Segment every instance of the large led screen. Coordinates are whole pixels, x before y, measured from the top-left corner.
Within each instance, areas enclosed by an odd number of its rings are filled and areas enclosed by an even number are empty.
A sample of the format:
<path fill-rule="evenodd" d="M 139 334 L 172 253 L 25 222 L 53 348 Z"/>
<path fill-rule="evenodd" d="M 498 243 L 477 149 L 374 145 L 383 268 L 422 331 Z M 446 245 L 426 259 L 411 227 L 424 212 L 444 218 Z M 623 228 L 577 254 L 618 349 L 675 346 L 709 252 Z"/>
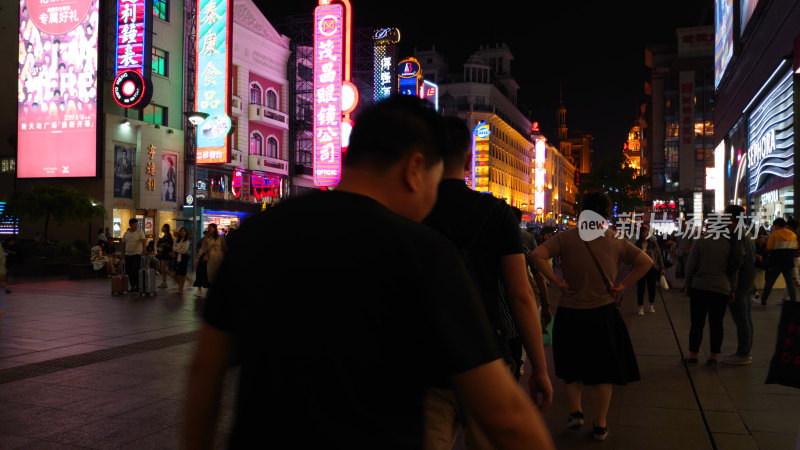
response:
<path fill-rule="evenodd" d="M 715 0 L 715 51 L 714 55 L 715 65 L 715 89 L 717 88 L 730 61 L 733 53 L 733 0 Z"/>
<path fill-rule="evenodd" d="M 99 0 L 20 0 L 18 95 L 18 148 L 17 177 L 22 178 L 93 177 L 97 175 L 97 58 Z"/>

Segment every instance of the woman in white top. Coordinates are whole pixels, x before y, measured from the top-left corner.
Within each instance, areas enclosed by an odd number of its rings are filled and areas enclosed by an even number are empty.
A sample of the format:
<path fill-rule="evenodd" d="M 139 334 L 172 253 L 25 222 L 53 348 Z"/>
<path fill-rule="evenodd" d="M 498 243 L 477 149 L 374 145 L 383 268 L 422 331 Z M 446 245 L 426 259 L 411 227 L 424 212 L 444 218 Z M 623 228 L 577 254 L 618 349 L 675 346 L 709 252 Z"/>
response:
<path fill-rule="evenodd" d="M 187 277 L 187 267 L 190 257 L 189 250 L 190 240 L 187 229 L 185 227 L 181 227 L 178 231 L 178 236 L 174 243 L 172 249 L 175 255 L 175 276 L 179 295 L 183 293 L 183 287 Z"/>
<path fill-rule="evenodd" d="M 225 239 L 218 233 L 217 224 L 211 223 L 208 226 L 208 235 L 204 240 L 202 252 L 207 256 L 208 264 L 208 268 L 207 269 L 209 282 L 213 283 L 215 277 L 223 259 L 225 247 Z"/>

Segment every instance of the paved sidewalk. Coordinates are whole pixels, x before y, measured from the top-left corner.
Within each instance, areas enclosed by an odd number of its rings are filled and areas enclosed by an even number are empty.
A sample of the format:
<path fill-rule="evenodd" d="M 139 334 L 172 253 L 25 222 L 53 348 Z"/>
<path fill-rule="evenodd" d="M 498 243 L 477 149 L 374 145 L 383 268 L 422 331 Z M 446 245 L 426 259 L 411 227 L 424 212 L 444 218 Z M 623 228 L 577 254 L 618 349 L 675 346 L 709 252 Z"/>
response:
<path fill-rule="evenodd" d="M 609 414 L 610 437 L 604 442 L 593 442 L 590 433 L 592 403 L 584 390 L 584 409 L 587 425 L 579 432 L 568 431 L 565 427 L 568 410 L 564 382 L 553 375 L 551 347 L 546 348 L 555 391 L 554 404 L 544 416 L 559 449 L 659 449 L 702 450 L 714 448 L 711 440 L 718 450 L 747 450 L 800 449 L 798 434 L 800 430 L 800 390 L 782 386 L 764 384 L 770 359 L 774 350 L 780 306 L 753 307 L 755 335 L 752 366 L 703 366 L 709 346 L 707 325 L 704 335 L 699 365 L 687 369 L 680 360 L 688 350 L 689 318 L 689 300 L 676 288 L 656 294 L 655 313 L 637 317 L 635 285 L 624 294 L 623 316 L 629 327 L 643 380 L 623 387 L 615 387 Z M 726 312 L 723 353 L 734 353 L 736 345 L 735 326 Z"/>
<path fill-rule="evenodd" d="M 201 306 L 189 292 L 182 298 L 172 294 L 175 289 L 160 290 L 156 297 L 111 296 L 109 280 L 37 280 L 16 283 L 10 296 L 0 292 L 0 308 L 6 311 L 0 323 L 0 449 L 84 448 L 177 449 L 181 404 Z M 685 367 L 680 362 L 681 350 L 686 351 L 688 336 L 688 299 L 675 290 L 664 292 L 664 300 L 657 296 L 656 313 L 637 317 L 634 288 L 626 293 L 623 313 L 634 341 L 643 381 L 615 389 L 609 416 L 610 438 L 602 443 L 593 441 L 586 426 L 582 432 L 567 432 L 564 427 L 568 411 L 562 382 L 551 374 L 556 391 L 555 402 L 544 417 L 560 449 L 712 449 L 711 433 L 717 449 L 795 449 L 800 421 L 800 390 L 763 383 L 775 342 L 779 306 L 753 307 L 756 331 L 753 366 Z M 222 448 L 231 424 L 236 372 L 231 370 L 227 379 L 216 448 Z M 724 352 L 730 352 L 736 344 L 732 321 L 726 315 Z M 592 421 L 589 398 L 583 402 L 588 424 Z M 702 348 L 708 349 L 707 331 Z M 550 347 L 547 351 L 552 371 Z"/>

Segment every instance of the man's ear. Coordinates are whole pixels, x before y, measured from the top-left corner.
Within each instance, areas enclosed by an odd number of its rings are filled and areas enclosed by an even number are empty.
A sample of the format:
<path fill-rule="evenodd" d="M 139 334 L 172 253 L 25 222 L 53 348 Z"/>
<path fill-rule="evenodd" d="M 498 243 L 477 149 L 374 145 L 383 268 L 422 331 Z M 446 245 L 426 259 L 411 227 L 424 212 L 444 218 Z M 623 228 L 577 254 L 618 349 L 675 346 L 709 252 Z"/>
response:
<path fill-rule="evenodd" d="M 425 169 L 425 157 L 419 152 L 414 152 L 406 158 L 403 163 L 402 174 L 403 182 L 407 189 L 412 192 L 415 192 L 421 189 L 423 181 L 423 177 Z"/>

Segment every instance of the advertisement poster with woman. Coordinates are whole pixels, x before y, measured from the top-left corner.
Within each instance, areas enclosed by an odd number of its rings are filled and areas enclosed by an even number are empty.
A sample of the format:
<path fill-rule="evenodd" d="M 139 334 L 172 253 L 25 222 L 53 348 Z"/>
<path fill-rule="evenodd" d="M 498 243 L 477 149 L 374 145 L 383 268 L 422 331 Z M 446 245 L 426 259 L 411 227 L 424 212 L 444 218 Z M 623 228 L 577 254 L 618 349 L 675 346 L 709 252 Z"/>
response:
<path fill-rule="evenodd" d="M 162 202 L 176 202 L 177 177 L 176 165 L 177 161 L 177 155 L 169 153 L 162 153 Z"/>
<path fill-rule="evenodd" d="M 135 147 L 127 147 L 120 145 L 115 145 L 114 156 L 114 198 L 132 198 L 133 176 L 133 165 L 132 161 L 136 151 Z"/>
<path fill-rule="evenodd" d="M 19 0 L 18 156 L 17 173 L 20 178 L 92 177 L 97 175 L 97 85 L 98 0 Z"/>

